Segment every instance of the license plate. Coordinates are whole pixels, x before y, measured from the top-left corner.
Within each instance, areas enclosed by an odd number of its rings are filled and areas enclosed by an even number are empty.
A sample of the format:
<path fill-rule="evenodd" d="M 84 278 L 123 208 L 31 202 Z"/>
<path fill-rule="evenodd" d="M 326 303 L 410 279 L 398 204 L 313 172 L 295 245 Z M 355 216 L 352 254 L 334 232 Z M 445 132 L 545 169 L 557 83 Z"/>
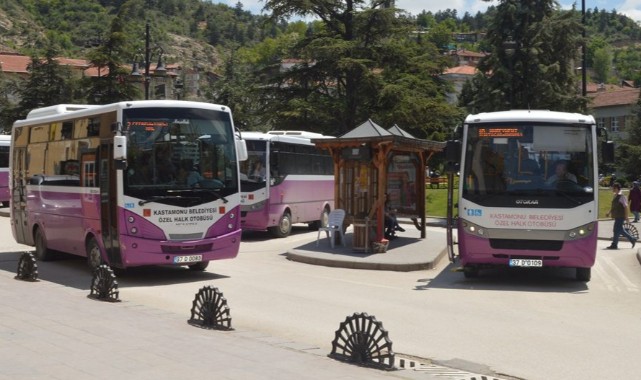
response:
<path fill-rule="evenodd" d="M 509 264 L 509 266 L 514 267 L 542 267 L 542 260 L 538 259 L 510 259 Z"/>
<path fill-rule="evenodd" d="M 188 255 L 186 256 L 175 256 L 173 261 L 178 264 L 179 263 L 189 263 L 198 262 L 202 261 L 202 255 Z"/>

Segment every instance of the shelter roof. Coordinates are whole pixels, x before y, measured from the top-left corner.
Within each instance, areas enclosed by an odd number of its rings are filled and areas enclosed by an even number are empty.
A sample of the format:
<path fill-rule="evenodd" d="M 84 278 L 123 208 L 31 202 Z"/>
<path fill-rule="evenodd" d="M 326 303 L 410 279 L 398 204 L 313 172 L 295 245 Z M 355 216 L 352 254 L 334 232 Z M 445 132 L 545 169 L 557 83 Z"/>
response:
<path fill-rule="evenodd" d="M 333 148 L 356 147 L 366 145 L 377 146 L 390 143 L 394 150 L 409 151 L 441 151 L 445 148 L 445 143 L 441 142 L 419 139 L 406 132 L 396 125 L 387 130 L 377 124 L 369 119 L 359 126 L 341 136 L 334 139 L 310 139 L 316 146 L 325 149 Z"/>
<path fill-rule="evenodd" d="M 388 136 L 392 134 L 374 122 L 370 119 L 369 119 L 359 126 L 352 130 L 339 137 L 340 138 L 346 138 L 344 139 L 354 138 L 369 137 Z"/>
<path fill-rule="evenodd" d="M 399 127 L 396 123 L 394 126 L 389 129 L 388 130 L 389 133 L 396 135 L 411 138 L 415 138 L 415 137 Z"/>

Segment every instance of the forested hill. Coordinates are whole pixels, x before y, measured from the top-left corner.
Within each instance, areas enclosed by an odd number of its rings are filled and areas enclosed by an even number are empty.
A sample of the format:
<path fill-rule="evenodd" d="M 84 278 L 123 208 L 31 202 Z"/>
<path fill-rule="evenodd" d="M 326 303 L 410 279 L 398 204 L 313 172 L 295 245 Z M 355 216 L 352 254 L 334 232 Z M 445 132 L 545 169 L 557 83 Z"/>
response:
<path fill-rule="evenodd" d="M 288 26 L 287 22 L 274 23 L 268 21 L 266 16 L 256 15 L 244 10 L 240 0 L 234 7 L 205 0 L 0 0 L 0 51 L 28 54 L 37 49 L 47 40 L 55 43 L 63 56 L 82 59 L 88 48 L 98 45 L 107 33 L 111 20 L 119 14 L 125 19 L 125 29 L 134 49 L 142 47 L 145 21 L 149 21 L 153 28 L 154 43 L 167 47 L 177 59 L 212 59 L 212 47 L 226 48 L 251 45 L 282 34 Z M 641 27 L 631 19 L 614 11 L 595 9 L 587 9 L 588 38 L 599 46 L 613 45 L 618 47 L 632 45 L 641 40 Z M 440 31 L 444 29 L 453 32 L 485 31 L 489 16 L 496 8 L 492 6 L 485 12 L 458 14 L 455 10 L 447 9 L 434 13 L 424 11 L 417 15 L 408 15 L 415 19 L 418 28 Z"/>

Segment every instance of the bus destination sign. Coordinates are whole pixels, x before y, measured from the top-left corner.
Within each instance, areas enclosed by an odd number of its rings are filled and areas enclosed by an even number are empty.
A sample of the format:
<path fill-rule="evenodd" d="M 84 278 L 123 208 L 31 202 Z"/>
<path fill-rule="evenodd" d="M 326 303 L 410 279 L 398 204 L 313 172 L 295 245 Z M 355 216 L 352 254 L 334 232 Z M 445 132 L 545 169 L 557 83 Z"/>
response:
<path fill-rule="evenodd" d="M 523 137 L 523 133 L 520 128 L 510 127 L 493 127 L 491 128 L 479 128 L 478 130 L 479 138 L 491 138 L 510 137 L 515 138 Z"/>

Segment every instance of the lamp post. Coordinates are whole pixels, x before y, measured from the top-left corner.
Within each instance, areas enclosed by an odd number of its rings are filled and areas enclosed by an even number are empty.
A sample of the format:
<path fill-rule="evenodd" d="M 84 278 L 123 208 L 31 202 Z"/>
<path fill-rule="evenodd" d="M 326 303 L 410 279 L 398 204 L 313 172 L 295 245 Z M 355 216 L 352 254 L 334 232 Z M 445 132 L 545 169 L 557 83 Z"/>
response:
<path fill-rule="evenodd" d="M 587 82 L 586 49 L 586 41 L 585 43 L 586 35 L 586 29 L 585 0 L 582 0 L 582 22 L 583 26 L 582 35 L 582 95 L 584 98 L 587 94 Z"/>
<path fill-rule="evenodd" d="M 147 21 L 145 28 L 145 36 L 144 67 L 144 80 L 145 100 L 149 100 L 150 74 L 150 68 L 152 56 L 152 50 L 150 46 L 150 25 Z M 156 45 L 154 48 L 158 51 L 158 63 L 153 73 L 163 74 L 167 71 L 162 61 L 162 57 L 165 51 L 160 46 Z M 140 76 L 141 74 L 139 70 L 138 63 L 135 58 L 134 61 L 131 75 Z"/>

